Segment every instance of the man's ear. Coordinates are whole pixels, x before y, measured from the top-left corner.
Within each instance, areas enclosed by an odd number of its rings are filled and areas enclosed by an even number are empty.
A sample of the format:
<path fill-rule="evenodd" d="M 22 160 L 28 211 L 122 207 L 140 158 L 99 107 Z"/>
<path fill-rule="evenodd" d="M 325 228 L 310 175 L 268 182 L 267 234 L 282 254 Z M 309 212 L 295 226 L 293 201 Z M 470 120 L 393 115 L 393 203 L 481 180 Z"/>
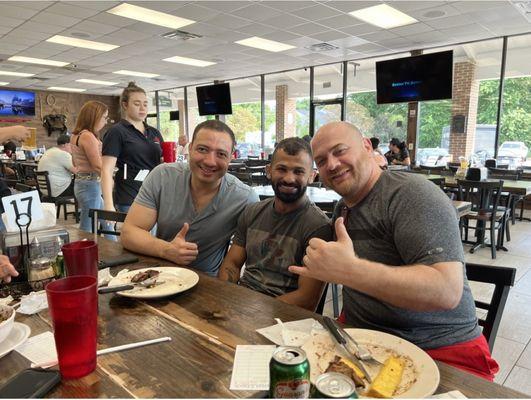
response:
<path fill-rule="evenodd" d="M 267 179 L 271 180 L 271 164 L 267 164 L 265 168 L 266 175 Z"/>

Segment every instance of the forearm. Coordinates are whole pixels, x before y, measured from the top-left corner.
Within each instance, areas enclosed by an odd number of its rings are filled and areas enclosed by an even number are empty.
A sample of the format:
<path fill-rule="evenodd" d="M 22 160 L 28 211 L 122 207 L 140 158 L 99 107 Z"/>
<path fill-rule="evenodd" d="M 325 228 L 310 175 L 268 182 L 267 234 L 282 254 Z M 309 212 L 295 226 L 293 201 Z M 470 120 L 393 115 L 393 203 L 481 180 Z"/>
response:
<path fill-rule="evenodd" d="M 104 207 L 106 210 L 110 210 L 114 209 L 113 196 L 113 181 L 112 172 L 104 168 L 101 173 L 101 180 L 102 194 L 104 202 Z"/>
<path fill-rule="evenodd" d="M 226 259 L 221 266 L 219 272 L 218 277 L 220 280 L 227 281 L 234 283 L 238 283 L 240 276 L 240 268 L 234 263 Z"/>
<path fill-rule="evenodd" d="M 316 293 L 312 294 L 306 293 L 299 289 L 293 291 L 277 297 L 277 299 L 285 303 L 295 305 L 308 310 L 314 312 L 318 304 L 322 294 L 322 290 L 324 287 L 324 283 L 318 295 Z"/>
<path fill-rule="evenodd" d="M 157 238 L 151 235 L 149 231 L 130 224 L 125 223 L 122 229 L 121 240 L 123 247 L 129 250 L 139 253 L 155 257 L 169 259 L 166 255 L 169 255 L 169 251 L 166 250 L 171 246 L 168 242 Z"/>
<path fill-rule="evenodd" d="M 340 283 L 394 306 L 419 311 L 443 310 L 455 308 L 459 303 L 462 293 L 462 278 L 449 279 L 447 275 L 435 268 L 425 265 L 417 265 L 394 267 L 361 259 L 357 259 L 350 273 L 344 274 L 344 280 Z"/>

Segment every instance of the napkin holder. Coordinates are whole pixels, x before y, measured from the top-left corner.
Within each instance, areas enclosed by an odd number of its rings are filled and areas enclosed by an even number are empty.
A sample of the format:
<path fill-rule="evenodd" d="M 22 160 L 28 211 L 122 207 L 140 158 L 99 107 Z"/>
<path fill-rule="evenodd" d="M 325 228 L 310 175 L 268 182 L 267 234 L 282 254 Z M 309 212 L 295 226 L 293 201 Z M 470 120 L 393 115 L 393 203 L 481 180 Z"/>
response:
<path fill-rule="evenodd" d="M 480 181 L 484 180 L 488 178 L 488 169 L 484 167 L 469 167 L 466 176 L 466 180 L 475 181 Z"/>
<path fill-rule="evenodd" d="M 29 247 L 28 243 L 21 243 L 20 235 L 18 231 L 16 232 L 7 232 L 0 234 L 0 245 L 3 254 L 9 257 L 10 261 L 20 275 L 11 279 L 15 282 L 28 281 L 27 270 L 24 261 L 24 254 L 29 254 Z M 60 228 L 54 228 L 50 229 L 42 229 L 28 232 L 28 239 L 30 244 L 36 237 L 40 245 L 41 255 L 51 258 L 55 258 L 60 249 L 61 244 L 69 243 L 69 234 L 67 230 Z M 62 239 L 59 242 L 58 238 Z"/>

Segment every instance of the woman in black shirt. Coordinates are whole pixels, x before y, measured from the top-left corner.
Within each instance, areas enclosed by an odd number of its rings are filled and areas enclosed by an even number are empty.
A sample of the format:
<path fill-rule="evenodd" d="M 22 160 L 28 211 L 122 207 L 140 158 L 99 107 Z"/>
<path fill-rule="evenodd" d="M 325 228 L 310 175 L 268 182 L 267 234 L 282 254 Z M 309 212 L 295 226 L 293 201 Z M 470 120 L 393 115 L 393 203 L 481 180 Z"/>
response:
<path fill-rule="evenodd" d="M 396 138 L 392 138 L 389 144 L 390 149 L 385 155 L 389 165 L 402 165 L 409 166 L 411 163 L 408 150 L 405 142 L 401 141 Z"/>
<path fill-rule="evenodd" d="M 159 131 L 144 122 L 148 111 L 148 103 L 146 92 L 131 81 L 122 93 L 120 102 L 124 116 L 122 120 L 109 129 L 103 138 L 102 161 L 102 190 L 104 201 L 104 208 L 111 211 L 116 210 L 123 212 L 128 211 L 142 184 L 144 176 L 160 163 L 162 154 L 161 145 L 163 138 Z M 114 167 L 119 168 L 113 180 Z"/>

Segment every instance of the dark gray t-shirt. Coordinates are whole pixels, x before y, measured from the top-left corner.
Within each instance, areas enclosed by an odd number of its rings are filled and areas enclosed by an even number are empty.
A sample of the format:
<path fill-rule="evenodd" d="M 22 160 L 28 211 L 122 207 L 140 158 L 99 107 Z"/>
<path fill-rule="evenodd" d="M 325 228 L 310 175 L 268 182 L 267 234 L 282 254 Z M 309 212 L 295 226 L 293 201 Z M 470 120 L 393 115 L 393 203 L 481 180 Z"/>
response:
<path fill-rule="evenodd" d="M 212 200 L 200 213 L 196 213 L 190 190 L 190 182 L 191 174 L 188 165 L 183 163 L 167 163 L 158 166 L 152 170 L 143 183 L 135 202 L 149 208 L 157 210 L 157 237 L 171 242 L 187 221 L 191 227 L 186 236 L 186 240 L 197 244 L 199 253 L 196 260 L 189 265 L 211 275 L 216 276 L 226 251 L 230 239 L 236 228 L 239 215 L 244 209 L 247 204 L 256 202 L 260 199 L 253 190 L 233 176 L 228 174 L 223 177 L 218 193 Z"/>
<path fill-rule="evenodd" d="M 439 188 L 424 177 L 402 172 L 383 172 L 381 176 L 367 197 L 348 211 L 347 228 L 349 235 L 353 241 L 355 251 L 358 257 L 396 267 L 414 264 L 432 264 L 451 261 L 464 263 L 463 247 L 460 238 L 456 211 L 450 200 Z M 352 326 L 383 331 L 399 336 L 414 343 L 424 349 L 432 349 L 467 341 L 479 337 L 480 331 L 477 322 L 474 303 L 463 264 L 464 285 L 462 299 L 454 310 L 427 312 L 418 312 L 393 306 L 350 288 L 343 288 L 343 298 L 345 314 L 348 323 Z M 346 206 L 340 201 L 336 209 L 334 217 L 339 217 Z"/>
<path fill-rule="evenodd" d="M 309 240 L 314 237 L 318 237 L 328 241 L 333 237 L 329 220 L 321 210 L 306 198 L 306 202 L 299 209 L 287 214 L 277 213 L 274 209 L 274 197 L 260 202 L 249 205 L 240 216 L 233 243 L 245 248 L 247 256 L 244 273 L 240 280 L 240 284 L 271 296 L 278 296 L 296 290 L 298 286 L 298 276 L 288 271 L 289 265 L 301 265 Z"/>

